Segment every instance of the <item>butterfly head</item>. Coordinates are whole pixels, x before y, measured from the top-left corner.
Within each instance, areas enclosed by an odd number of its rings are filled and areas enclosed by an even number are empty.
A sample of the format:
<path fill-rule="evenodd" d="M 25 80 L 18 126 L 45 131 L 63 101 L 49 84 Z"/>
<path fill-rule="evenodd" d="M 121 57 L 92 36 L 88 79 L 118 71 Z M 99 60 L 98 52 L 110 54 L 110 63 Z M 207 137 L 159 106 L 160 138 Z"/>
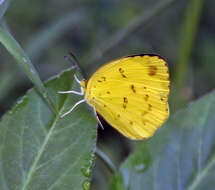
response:
<path fill-rule="evenodd" d="M 81 80 L 80 85 L 84 92 L 86 92 L 87 85 L 87 81 L 88 80 L 85 79 Z"/>
<path fill-rule="evenodd" d="M 92 102 L 95 100 L 95 96 L 94 93 L 91 92 L 93 92 L 90 88 L 89 83 L 90 82 L 85 79 L 83 79 L 80 83 L 81 88 L 84 93 L 84 97 L 86 101 L 88 104 L 93 106 Z"/>

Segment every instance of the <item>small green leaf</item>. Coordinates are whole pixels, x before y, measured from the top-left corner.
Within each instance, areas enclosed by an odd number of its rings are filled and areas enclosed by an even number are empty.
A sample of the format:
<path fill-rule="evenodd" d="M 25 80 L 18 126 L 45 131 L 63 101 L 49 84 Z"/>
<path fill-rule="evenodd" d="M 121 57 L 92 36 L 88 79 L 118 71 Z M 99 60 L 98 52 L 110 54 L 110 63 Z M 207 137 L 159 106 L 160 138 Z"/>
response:
<path fill-rule="evenodd" d="M 215 175 L 214 171 L 215 167 L 215 154 L 214 150 L 215 142 L 215 129 L 214 125 L 215 121 L 215 91 L 192 104 L 187 108 L 170 117 L 167 123 L 162 127 L 158 131 L 153 137 L 140 146 L 138 150 L 133 153 L 121 166 L 119 172 L 115 177 L 112 184 L 112 189 L 117 190 L 147 190 L 151 189 L 164 190 L 180 189 L 193 190 L 213 190 L 215 187 Z"/>
<path fill-rule="evenodd" d="M 0 187 L 1 190 L 65 190 L 80 190 L 90 185 L 91 172 L 94 162 L 94 155 L 96 139 L 96 121 L 89 107 L 84 103 L 75 108 L 72 113 L 62 119 L 52 113 L 45 101 L 38 94 L 33 88 L 24 97 L 19 100 L 12 110 L 5 114 L 0 123 Z M 80 98 L 79 96 L 70 94 L 64 95 L 56 93 L 60 90 L 66 91 L 72 89 L 74 70 L 64 72 L 61 76 L 57 76 L 45 84 L 58 108 L 60 115 L 69 110 Z"/>

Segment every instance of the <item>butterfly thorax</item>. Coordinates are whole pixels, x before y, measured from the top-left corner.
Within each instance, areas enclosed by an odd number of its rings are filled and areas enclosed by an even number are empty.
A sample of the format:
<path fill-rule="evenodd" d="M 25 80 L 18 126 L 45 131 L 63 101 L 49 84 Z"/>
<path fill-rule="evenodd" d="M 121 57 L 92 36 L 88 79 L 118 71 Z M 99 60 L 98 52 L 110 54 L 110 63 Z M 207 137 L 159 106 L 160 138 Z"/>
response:
<path fill-rule="evenodd" d="M 92 104 L 92 97 L 90 95 L 90 91 L 88 87 L 89 87 L 88 82 L 86 79 L 83 79 L 80 84 L 82 89 L 83 89 L 85 95 L 84 99 L 85 97 L 86 102 L 90 104 L 91 106 Z"/>
<path fill-rule="evenodd" d="M 87 85 L 87 81 L 88 80 L 85 79 L 81 80 L 80 85 L 82 87 L 85 93 L 86 91 Z"/>
<path fill-rule="evenodd" d="M 98 93 L 96 89 L 96 86 L 94 82 L 95 81 L 90 80 L 88 81 L 84 79 L 80 82 L 82 83 L 80 84 L 83 89 L 85 95 L 84 96 L 85 99 L 88 104 L 94 107 L 95 107 L 96 103 L 98 99 L 97 100 L 98 96 L 99 98 Z"/>

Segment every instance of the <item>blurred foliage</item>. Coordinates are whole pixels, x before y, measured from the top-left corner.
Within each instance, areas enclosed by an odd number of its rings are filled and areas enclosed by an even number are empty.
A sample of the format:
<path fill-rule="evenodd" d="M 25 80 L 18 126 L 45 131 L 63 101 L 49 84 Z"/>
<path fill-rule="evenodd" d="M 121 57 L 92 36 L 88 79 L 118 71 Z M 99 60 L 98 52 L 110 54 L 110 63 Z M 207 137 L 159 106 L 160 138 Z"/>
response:
<path fill-rule="evenodd" d="M 183 86 L 183 85 L 186 80 L 187 72 L 189 67 L 189 63 L 190 57 L 192 54 L 193 47 L 193 43 L 196 38 L 196 34 L 198 30 L 198 25 L 200 21 L 201 12 L 203 7 L 204 1 L 202 0 L 194 0 L 190 1 L 186 9 L 186 12 L 184 22 L 181 27 L 180 40 L 177 62 L 174 75 L 174 85 L 175 83 L 173 94 L 176 103 L 175 103 L 173 108 L 174 110 L 179 108 L 188 102 L 181 97 L 180 91 Z"/>
<path fill-rule="evenodd" d="M 190 3 L 196 1 L 188 0 L 174 1 L 174 3 L 164 9 L 158 16 L 131 33 L 118 44 L 103 55 L 97 60 L 91 62 L 92 59 L 99 50 L 106 45 L 109 39 L 113 39 L 119 31 L 123 31 L 145 13 L 150 14 L 155 7 L 165 1 L 161 0 L 112 0 L 108 1 L 100 0 L 79 0 L 65 1 L 50 0 L 44 1 L 40 0 L 36 1 L 22 0 L 18 1 L 11 1 L 10 5 L 3 18 L 4 24 L 8 30 L 24 49 L 27 53 L 43 81 L 66 68 L 72 66 L 62 58 L 70 51 L 77 55 L 81 61 L 83 69 L 90 64 L 89 73 L 90 74 L 101 65 L 108 61 L 118 57 L 136 53 L 156 53 L 161 55 L 167 59 L 170 70 L 173 91 L 172 95 L 176 92 L 185 107 L 187 102 L 194 100 L 212 90 L 215 84 L 214 71 L 215 67 L 214 60 L 215 42 L 214 38 L 215 24 L 213 21 L 215 1 L 205 0 L 197 16 L 197 20 L 190 19 L 191 12 Z M 0 92 L 0 114 L 3 115 L 32 85 L 21 69 L 17 67 L 14 60 L 8 53 L 3 46 L 0 46 Z M 117 167 L 137 145 L 142 142 L 132 142 L 123 137 L 110 127 L 105 127 L 105 130 L 99 129 L 98 145 L 110 158 Z M 101 161 L 97 159 L 95 168 L 93 175 L 92 189 L 105 189 L 111 181 L 111 174 L 105 168 Z M 190 40 L 188 36 L 183 36 L 182 32 L 185 28 L 186 19 L 190 20 L 191 24 L 197 23 L 194 36 L 192 31 L 190 37 L 193 37 L 189 52 L 189 57 L 186 61 L 186 69 L 182 71 L 179 66 L 183 53 L 182 42 L 186 46 L 186 39 Z M 175 79 L 178 72 L 182 75 L 183 84 L 175 89 Z M 171 96 L 170 101 L 170 105 L 172 113 L 177 111 L 176 100 L 175 96 Z M 5 4 L 5 8 L 0 9 L 0 13 L 3 14 L 7 7 Z"/>
<path fill-rule="evenodd" d="M 176 189 L 191 190 L 213 190 L 215 186 L 214 176 L 215 160 L 214 148 L 215 142 L 215 130 L 214 125 L 215 119 L 214 115 L 215 111 L 215 99 L 214 101 L 215 91 L 197 101 L 194 102 L 185 109 L 171 116 L 164 126 L 150 139 L 139 147 L 135 152 L 131 154 L 121 166 L 119 171 L 113 181 L 111 190 L 126 190 L 130 189 L 135 190 L 151 189 L 168 190 Z"/>

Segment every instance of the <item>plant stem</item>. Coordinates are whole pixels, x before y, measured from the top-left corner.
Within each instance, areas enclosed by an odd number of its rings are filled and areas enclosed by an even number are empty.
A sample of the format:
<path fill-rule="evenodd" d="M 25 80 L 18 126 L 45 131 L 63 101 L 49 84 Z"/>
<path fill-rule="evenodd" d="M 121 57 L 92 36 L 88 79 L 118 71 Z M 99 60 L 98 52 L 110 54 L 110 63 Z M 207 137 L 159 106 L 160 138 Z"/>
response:
<path fill-rule="evenodd" d="M 45 88 L 36 70 L 31 62 L 31 61 L 24 51 L 18 43 L 13 37 L 7 30 L 0 26 L 0 41 L 5 47 L 8 51 L 15 59 L 17 62 L 17 63 L 23 70 L 35 86 L 38 91 L 42 96 L 48 103 L 50 106 L 52 110 L 56 115 L 57 111 L 55 104 L 52 101 L 51 97 L 49 97 L 48 93 Z"/>
<path fill-rule="evenodd" d="M 116 171 L 116 167 L 115 166 L 108 156 L 103 152 L 99 149 L 97 148 L 95 153 L 106 166 L 109 170 L 110 172 L 114 174 Z"/>

